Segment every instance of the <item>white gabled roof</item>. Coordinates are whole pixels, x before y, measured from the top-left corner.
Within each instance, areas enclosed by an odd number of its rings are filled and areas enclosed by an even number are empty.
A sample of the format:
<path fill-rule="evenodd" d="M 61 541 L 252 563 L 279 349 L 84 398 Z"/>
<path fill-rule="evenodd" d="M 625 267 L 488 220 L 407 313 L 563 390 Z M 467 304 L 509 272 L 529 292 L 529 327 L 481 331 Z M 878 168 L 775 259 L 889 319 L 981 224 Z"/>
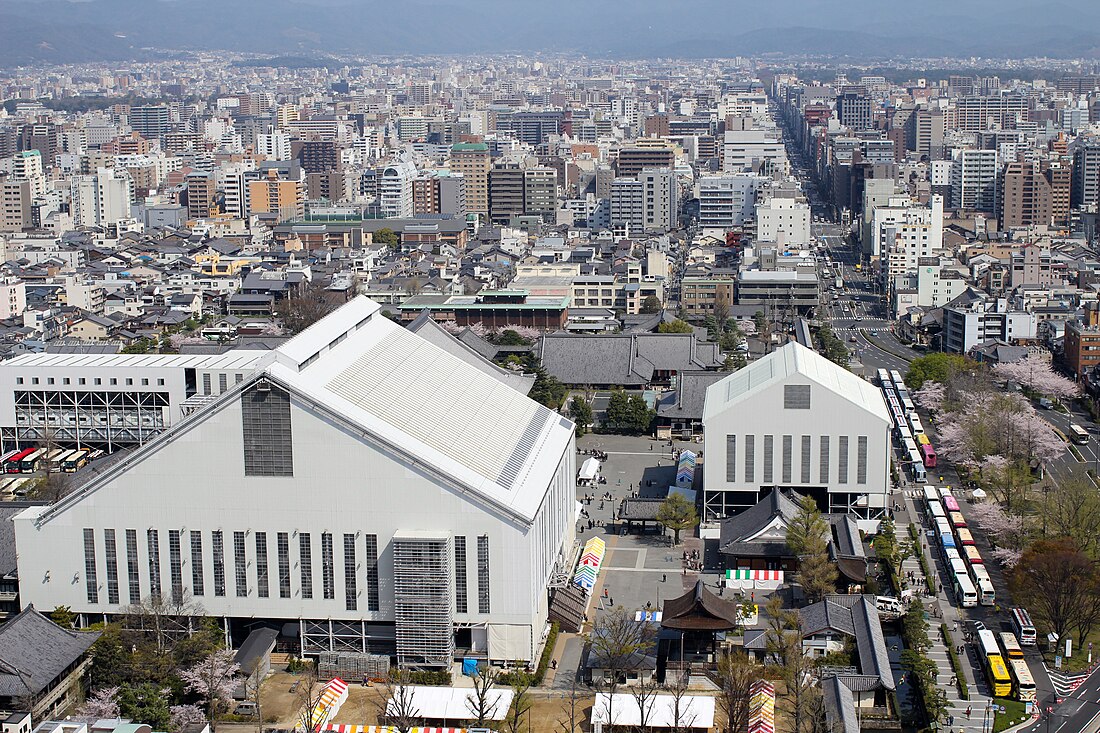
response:
<path fill-rule="evenodd" d="M 890 422 L 890 416 L 880 390 L 844 368 L 830 361 L 816 352 L 792 341 L 771 353 L 710 386 L 706 393 L 703 418 L 704 422 L 767 385 L 780 382 L 793 375 L 799 375 L 840 395 L 886 422 Z"/>
<path fill-rule="evenodd" d="M 265 370 L 268 374 L 447 476 L 526 519 L 533 520 L 574 431 L 572 423 L 497 378 L 387 319 L 373 302 L 359 296 L 294 339 L 286 353 L 279 348 Z"/>

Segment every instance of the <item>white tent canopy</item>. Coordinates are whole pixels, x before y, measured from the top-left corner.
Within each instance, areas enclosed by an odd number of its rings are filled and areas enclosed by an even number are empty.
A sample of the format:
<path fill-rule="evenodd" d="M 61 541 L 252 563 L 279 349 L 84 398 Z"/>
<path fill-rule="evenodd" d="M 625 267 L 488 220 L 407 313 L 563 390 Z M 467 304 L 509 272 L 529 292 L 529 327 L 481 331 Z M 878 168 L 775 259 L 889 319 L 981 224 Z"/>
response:
<path fill-rule="evenodd" d="M 705 729 L 713 727 L 715 712 L 715 697 L 683 695 L 680 700 L 679 716 L 680 722 L 679 726 L 675 726 L 675 697 L 671 695 L 657 695 L 647 701 L 648 713 L 646 722 L 648 727 L 663 728 L 680 728 Z M 630 727 L 639 727 L 642 721 L 638 701 L 632 694 L 615 694 L 610 697 L 610 722 L 608 718 L 608 694 L 598 693 L 593 705 L 591 721 L 593 725 L 599 723 L 605 726 Z"/>
<path fill-rule="evenodd" d="M 586 480 L 591 481 L 596 479 L 601 465 L 599 460 L 595 458 L 587 458 L 581 466 L 578 476 L 578 480 Z"/>
<path fill-rule="evenodd" d="M 473 688 L 440 687 L 434 686 L 409 686 L 406 688 L 411 694 L 409 709 L 416 712 L 414 717 L 436 720 L 465 720 L 474 718 L 475 700 Z M 511 705 L 515 693 L 510 689 L 492 689 L 487 692 L 491 713 L 486 717 L 491 720 L 504 720 Z M 391 715 L 395 713 L 395 704 L 392 698 L 387 702 L 387 712 Z"/>

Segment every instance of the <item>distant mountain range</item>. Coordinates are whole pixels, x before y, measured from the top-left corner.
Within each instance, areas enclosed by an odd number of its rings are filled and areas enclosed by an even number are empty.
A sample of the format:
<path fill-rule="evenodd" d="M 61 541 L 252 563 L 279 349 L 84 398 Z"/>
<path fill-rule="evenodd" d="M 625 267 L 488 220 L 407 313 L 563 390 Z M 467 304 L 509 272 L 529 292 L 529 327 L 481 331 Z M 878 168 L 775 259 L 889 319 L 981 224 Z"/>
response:
<path fill-rule="evenodd" d="M 879 59 L 901 56 L 1100 57 L 1100 3 L 1056 2 L 1042 5 L 1040 19 L 1033 0 L 931 0 L 919 3 L 882 2 L 878 0 L 776 0 L 766 3 L 737 0 L 454 0 L 167 0 L 0 0 L 0 65 L 118 61 L 150 57 L 151 49 L 232 50 L 247 52 L 298 55 L 318 53 L 435 54 L 542 51 L 577 52 L 599 57 L 721 57 L 775 53 Z"/>

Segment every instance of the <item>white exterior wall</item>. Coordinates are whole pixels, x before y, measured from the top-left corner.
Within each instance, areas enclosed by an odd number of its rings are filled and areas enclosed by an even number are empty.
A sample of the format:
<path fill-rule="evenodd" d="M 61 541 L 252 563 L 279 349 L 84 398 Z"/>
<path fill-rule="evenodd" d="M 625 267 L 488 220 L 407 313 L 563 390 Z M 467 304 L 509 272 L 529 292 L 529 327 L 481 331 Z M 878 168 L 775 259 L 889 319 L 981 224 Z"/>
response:
<path fill-rule="evenodd" d="M 707 420 L 704 426 L 704 489 L 708 495 L 716 491 L 757 491 L 766 486 L 791 487 L 795 489 L 825 487 L 829 494 L 866 493 L 868 507 L 874 509 L 886 506 L 889 488 L 890 421 L 868 411 L 845 396 L 796 373 L 767 386 Z M 811 385 L 811 409 L 784 409 L 784 388 L 786 384 Z M 859 436 L 867 436 L 866 483 L 857 482 L 857 449 Z M 784 434 L 792 437 L 791 477 L 785 482 L 782 471 Z M 840 436 L 848 436 L 848 482 L 840 482 Z M 755 435 L 753 480 L 746 480 L 746 435 Z M 810 481 L 802 482 L 802 438 L 810 435 Z M 727 477 L 727 438 L 730 434 L 737 437 L 733 481 Z M 773 436 L 772 479 L 768 482 L 765 472 L 765 435 Z M 821 436 L 829 438 L 828 474 L 821 476 Z M 867 529 L 878 524 L 859 519 L 860 528 Z M 839 506 L 833 506 L 838 511 L 846 511 Z"/>
<path fill-rule="evenodd" d="M 181 530 L 182 583 L 187 593 L 193 588 L 190 531 L 202 531 L 204 594 L 195 598 L 211 617 L 392 621 L 394 617 L 392 537 L 401 530 L 440 532 L 467 537 L 467 614 L 454 613 L 454 621 L 510 625 L 530 639 L 530 660 L 547 620 L 546 584 L 562 549 L 573 547 L 575 489 L 575 443 L 571 440 L 548 487 L 525 486 L 522 490 L 547 492 L 531 526 L 507 517 L 472 494 L 445 482 L 416 462 L 350 430 L 294 396 L 292 403 L 294 477 L 245 477 L 240 400 L 229 400 L 151 445 L 128 467 L 106 477 L 102 486 L 69 505 L 38 528 L 34 519 L 45 510 L 37 507 L 20 515 L 16 523 L 23 601 L 44 609 L 65 605 L 82 614 L 117 613 L 130 604 L 125 529 L 137 529 L 139 582 L 142 598 L 150 593 L 148 528 L 157 528 L 162 593 L 170 594 L 169 530 Z M 346 610 L 343 534 L 356 534 L 358 610 Z M 489 536 L 490 614 L 478 613 L 477 536 Z M 377 535 L 379 558 L 379 610 L 367 611 L 366 534 Z M 116 529 L 120 604 L 109 605 L 103 529 Z M 83 528 L 94 528 L 99 603 L 88 603 Z M 233 534 L 246 531 L 248 596 L 236 596 Z M 215 597 L 211 531 L 224 532 L 225 596 Z M 311 534 L 313 599 L 303 599 L 298 535 Z M 257 591 L 256 535 L 267 531 L 269 598 L 260 598 Z M 291 582 L 290 598 L 280 598 L 277 536 L 288 532 Z M 334 598 L 324 599 L 320 535 L 332 532 Z M 454 599 L 453 543 L 450 552 Z M 197 481 L 196 463 L 206 467 Z"/>
<path fill-rule="evenodd" d="M 772 198 L 769 202 L 756 205 L 757 242 L 779 242 L 779 232 L 783 232 L 783 243 L 791 245 L 807 245 L 811 242 L 810 222 L 811 218 L 809 205 L 785 198 Z"/>

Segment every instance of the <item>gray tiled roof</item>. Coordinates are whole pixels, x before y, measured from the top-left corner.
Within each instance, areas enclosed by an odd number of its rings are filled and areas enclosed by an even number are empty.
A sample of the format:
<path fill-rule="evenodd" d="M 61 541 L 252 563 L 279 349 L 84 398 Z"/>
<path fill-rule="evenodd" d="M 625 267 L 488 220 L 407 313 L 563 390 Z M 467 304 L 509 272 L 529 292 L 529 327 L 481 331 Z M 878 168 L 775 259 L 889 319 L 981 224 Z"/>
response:
<path fill-rule="evenodd" d="M 677 388 L 664 394 L 657 405 L 657 416 L 668 418 L 685 418 L 697 420 L 701 420 L 703 412 L 706 391 L 708 387 L 726 376 L 724 372 L 704 371 L 686 371 L 679 374 Z"/>
<path fill-rule="evenodd" d="M 835 676 L 822 680 L 821 685 L 826 716 L 830 730 L 834 730 L 838 733 L 860 733 L 860 726 L 855 706 L 854 697 L 851 690 L 841 682 L 839 677 Z"/>
<path fill-rule="evenodd" d="M 774 490 L 756 504 L 733 517 L 722 520 L 720 530 L 719 551 L 724 554 L 736 555 L 750 553 L 759 557 L 763 551 L 773 550 L 776 554 L 786 556 L 790 554 L 784 543 L 766 542 L 752 542 L 747 540 L 769 524 L 776 515 L 782 516 L 787 524 L 795 517 L 799 509 L 795 494 L 788 495 L 785 490 Z"/>
<path fill-rule="evenodd" d="M 0 628 L 0 697 L 16 697 L 39 694 L 70 666 L 81 657 L 100 636 L 100 632 L 84 632 L 62 629 L 32 607 L 28 607 Z"/>
<path fill-rule="evenodd" d="M 827 595 L 825 600 L 800 609 L 801 630 L 804 635 L 811 635 L 827 629 L 837 631 L 854 637 L 859 661 L 859 668 L 863 676 L 877 679 L 878 685 L 886 689 L 894 689 L 895 685 L 891 670 L 889 657 L 874 597 L 869 595 Z"/>
<path fill-rule="evenodd" d="M 565 384 L 606 384 L 630 386 L 643 386 L 651 381 L 655 371 L 678 372 L 716 368 L 721 364 L 715 358 L 716 351 L 708 345 L 700 350 L 693 334 L 670 334 L 634 333 L 598 335 L 555 333 L 542 337 L 538 346 L 541 363 L 552 374 Z"/>

